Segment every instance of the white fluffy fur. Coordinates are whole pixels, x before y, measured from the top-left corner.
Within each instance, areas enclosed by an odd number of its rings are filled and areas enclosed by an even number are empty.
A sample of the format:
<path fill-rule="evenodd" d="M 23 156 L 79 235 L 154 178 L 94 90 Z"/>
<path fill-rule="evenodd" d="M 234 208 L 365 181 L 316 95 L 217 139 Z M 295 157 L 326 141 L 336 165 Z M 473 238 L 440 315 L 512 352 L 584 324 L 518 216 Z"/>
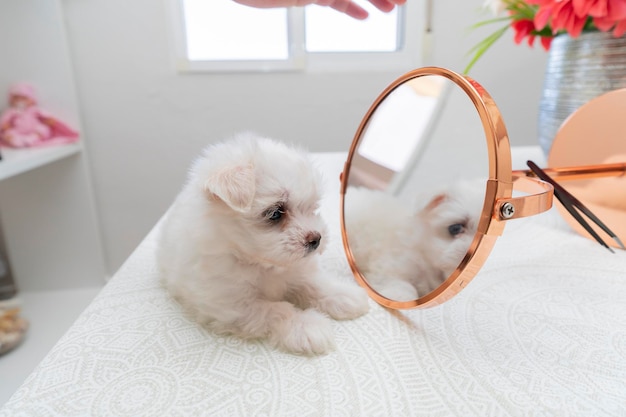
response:
<path fill-rule="evenodd" d="M 438 274 L 429 262 L 425 261 L 418 251 L 423 230 L 410 208 L 392 196 L 381 191 L 364 188 L 348 188 L 344 202 L 345 221 L 349 244 L 356 263 L 370 285 L 380 294 L 390 299 L 401 301 L 406 301 L 418 298 L 418 287 L 425 287 L 421 283 L 438 279 Z M 427 289 L 421 288 L 420 293 Z"/>
<path fill-rule="evenodd" d="M 467 251 L 476 233 L 484 202 L 486 180 L 464 180 L 455 182 L 442 188 L 435 196 L 428 200 L 428 204 L 420 209 L 416 214 L 425 228 L 424 234 L 427 238 L 421 248 L 423 255 L 432 261 L 434 266 L 442 273 L 442 279 L 446 279 L 459 265 Z M 454 224 L 463 224 L 463 231 L 456 236 L 451 236 L 447 228 Z"/>
<path fill-rule="evenodd" d="M 352 319 L 368 312 L 369 304 L 365 292 L 355 284 L 337 282 L 318 274 L 317 255 L 324 247 L 325 225 L 318 213 L 320 186 L 318 174 L 304 152 L 275 141 L 246 132 L 230 140 L 208 147 L 192 166 L 186 184 L 165 218 L 159 243 L 158 260 L 166 287 L 198 320 L 218 332 L 232 334 L 245 338 L 265 338 L 273 345 L 289 352 L 305 354 L 323 354 L 335 347 L 332 326 L 327 316 L 337 319 Z M 278 208 L 284 213 L 279 221 L 273 221 L 269 218 Z M 319 235 L 322 239 L 316 251 L 311 244 Z"/>
<path fill-rule="evenodd" d="M 348 188 L 345 199 L 345 221 L 351 250 L 357 264 L 372 287 L 382 295 L 390 299 L 401 301 L 412 300 L 427 294 L 439 286 L 456 268 L 467 251 L 476 231 L 484 197 L 484 182 L 460 182 L 444 188 L 422 200 L 421 204 L 414 208 L 384 192 L 362 188 Z M 454 237 L 450 235 L 448 227 L 455 224 L 463 224 L 463 231 Z"/>

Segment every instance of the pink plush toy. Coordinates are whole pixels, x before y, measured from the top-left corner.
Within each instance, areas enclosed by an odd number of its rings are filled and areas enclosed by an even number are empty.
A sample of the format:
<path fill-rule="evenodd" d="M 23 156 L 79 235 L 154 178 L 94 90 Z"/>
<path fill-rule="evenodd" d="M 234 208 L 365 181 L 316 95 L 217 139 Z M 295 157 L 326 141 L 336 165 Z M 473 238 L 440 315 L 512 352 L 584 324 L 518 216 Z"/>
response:
<path fill-rule="evenodd" d="M 75 142 L 79 136 L 77 132 L 66 124 L 60 121 L 38 107 L 34 88 L 28 84 L 17 84 L 9 90 L 9 108 L 5 110 L 0 118 L 0 145 L 16 148 L 35 147 L 61 144 Z"/>

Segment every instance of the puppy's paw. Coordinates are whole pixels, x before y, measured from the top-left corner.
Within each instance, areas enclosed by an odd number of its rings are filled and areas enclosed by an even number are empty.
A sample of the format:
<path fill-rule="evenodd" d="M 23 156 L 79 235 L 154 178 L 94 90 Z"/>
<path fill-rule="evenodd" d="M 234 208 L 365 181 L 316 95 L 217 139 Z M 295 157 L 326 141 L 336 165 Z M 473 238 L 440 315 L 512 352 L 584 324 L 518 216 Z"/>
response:
<path fill-rule="evenodd" d="M 286 321 L 277 333 L 273 335 L 275 344 L 282 349 L 291 353 L 310 355 L 315 354 L 326 354 L 335 349 L 334 335 L 331 322 L 322 314 L 317 311 L 309 309 L 299 312 Z"/>
<path fill-rule="evenodd" d="M 341 320 L 354 319 L 363 315 L 369 311 L 369 299 L 364 289 L 357 285 L 345 285 L 337 286 L 334 291 L 318 301 L 317 308 L 326 313 L 334 319 Z"/>
<path fill-rule="evenodd" d="M 419 298 L 418 292 L 414 286 L 407 282 L 402 280 L 389 280 L 383 284 L 373 286 L 379 293 L 388 298 L 392 300 L 401 301 L 408 301 L 415 300 Z"/>

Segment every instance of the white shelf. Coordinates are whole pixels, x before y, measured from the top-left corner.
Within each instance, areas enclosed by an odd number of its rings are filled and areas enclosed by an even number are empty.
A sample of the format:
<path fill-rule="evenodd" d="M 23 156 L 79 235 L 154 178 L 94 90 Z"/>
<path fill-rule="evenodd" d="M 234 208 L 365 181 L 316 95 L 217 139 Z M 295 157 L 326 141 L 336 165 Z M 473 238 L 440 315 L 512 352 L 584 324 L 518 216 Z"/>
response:
<path fill-rule="evenodd" d="M 0 181 L 37 168 L 53 162 L 81 152 L 82 146 L 79 142 L 70 144 L 38 148 L 18 149 L 4 148 L 0 149 L 2 160 L 0 160 Z"/>

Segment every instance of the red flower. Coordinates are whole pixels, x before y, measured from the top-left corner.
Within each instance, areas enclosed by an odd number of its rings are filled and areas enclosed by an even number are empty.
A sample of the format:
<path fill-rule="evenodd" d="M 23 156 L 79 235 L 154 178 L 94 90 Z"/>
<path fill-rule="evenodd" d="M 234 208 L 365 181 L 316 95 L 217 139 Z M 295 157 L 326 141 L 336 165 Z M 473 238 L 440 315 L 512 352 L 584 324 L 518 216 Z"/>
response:
<path fill-rule="evenodd" d="M 510 22 L 515 34 L 514 36 L 514 40 L 516 44 L 520 44 L 526 37 L 527 41 L 527 44 L 532 47 L 534 44 L 536 36 L 535 34 L 537 30 L 534 21 L 529 19 L 523 19 L 519 20 Z M 549 50 L 553 37 L 540 36 L 540 41 L 542 46 L 545 50 Z"/>
<path fill-rule="evenodd" d="M 539 7 L 534 19 L 536 27 L 540 30 L 549 25 L 554 35 L 563 29 L 573 37 L 578 37 L 582 31 L 587 20 L 587 15 L 580 16 L 575 12 L 574 3 L 575 0 L 528 0 L 528 3 L 537 4 Z M 603 0 L 594 0 L 598 2 Z"/>
<path fill-rule="evenodd" d="M 532 46 L 534 43 L 535 36 L 532 34 L 535 29 L 535 25 L 533 20 L 527 19 L 514 21 L 510 24 L 515 33 L 514 40 L 516 44 L 520 44 L 524 39 L 524 38 L 528 38 L 528 45 Z"/>
<path fill-rule="evenodd" d="M 613 31 L 613 37 L 620 37 L 626 33 L 626 20 L 616 21 L 612 19 L 605 17 L 597 17 L 593 19 L 593 21 L 595 26 L 601 31 L 606 32 Z"/>
<path fill-rule="evenodd" d="M 606 32 L 613 31 L 613 37 L 621 37 L 626 31 L 626 23 L 623 22 L 626 20 L 626 0 L 574 0 L 574 11 L 580 16 L 584 16 L 588 15 L 593 17 L 593 22 L 598 30 Z"/>
<path fill-rule="evenodd" d="M 613 37 L 620 37 L 626 35 L 626 0 L 486 0 L 486 5 L 495 13 L 499 13 L 505 9 L 508 13 L 508 25 L 501 28 L 474 48 L 475 54 L 465 71 L 467 71 L 488 48 L 501 37 L 508 27 L 514 28 L 514 43 L 519 44 L 525 41 L 532 47 L 538 35 L 544 49 L 548 50 L 554 37 L 561 34 L 566 34 L 574 38 L 578 37 L 583 31 L 594 30 L 605 32 L 612 32 Z M 494 19 L 490 22 L 499 22 L 503 19 Z M 486 21 L 476 26 L 482 26 Z"/>
<path fill-rule="evenodd" d="M 570 34 L 571 36 L 575 38 L 579 36 L 583 29 L 587 20 L 587 16 L 583 16 L 581 17 L 576 14 L 574 9 L 573 0 L 563 0 L 557 2 L 553 10 L 552 21 L 552 29 L 555 34 L 560 30 L 564 30 Z"/>
<path fill-rule="evenodd" d="M 527 0 L 526 3 L 539 6 L 536 14 L 534 20 L 535 24 L 538 29 L 542 29 L 547 26 L 553 13 L 553 9 L 555 4 L 553 0 Z"/>
<path fill-rule="evenodd" d="M 609 20 L 617 21 L 626 18 L 626 0 L 573 0 L 573 4 L 575 12 L 579 17 L 583 17 L 590 16 L 596 18 L 605 18 Z"/>
<path fill-rule="evenodd" d="M 613 36 L 617 38 L 623 36 L 626 32 L 626 21 L 624 20 L 623 20 L 618 22 L 613 30 Z"/>
<path fill-rule="evenodd" d="M 540 39 L 541 43 L 543 47 L 546 51 L 549 50 L 553 39 L 555 39 L 552 37 L 542 36 Z"/>

